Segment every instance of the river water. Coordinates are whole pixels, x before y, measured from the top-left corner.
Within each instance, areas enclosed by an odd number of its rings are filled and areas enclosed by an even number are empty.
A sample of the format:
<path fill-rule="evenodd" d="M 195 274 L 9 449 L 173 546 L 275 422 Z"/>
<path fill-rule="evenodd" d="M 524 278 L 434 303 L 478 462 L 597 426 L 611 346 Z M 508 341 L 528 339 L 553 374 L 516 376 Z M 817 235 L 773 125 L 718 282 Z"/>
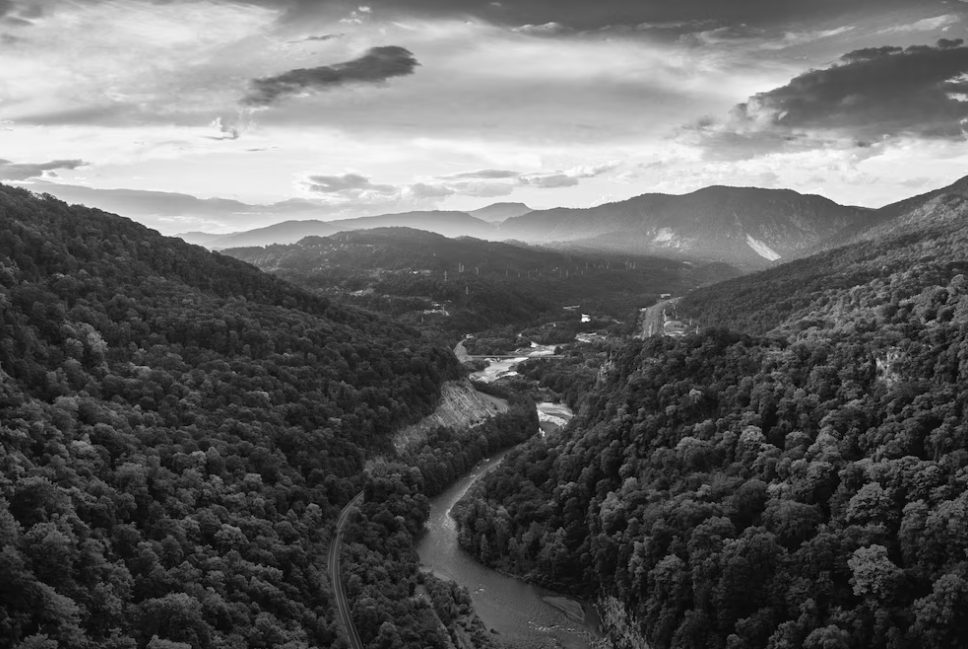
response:
<path fill-rule="evenodd" d="M 430 516 L 417 547 L 422 564 L 438 576 L 455 581 L 468 589 L 476 612 L 488 628 L 497 632 L 500 640 L 514 647 L 527 648 L 546 648 L 587 649 L 602 637 L 600 618 L 593 607 L 550 590 L 505 575 L 481 565 L 459 548 L 456 524 L 450 515 L 450 510 L 476 480 L 495 467 L 504 457 L 506 451 L 484 461 L 443 493 L 431 500 Z M 548 424 L 564 425 L 572 416 L 572 412 L 563 404 L 544 402 L 537 405 L 544 430 Z M 497 371 L 507 374 L 513 366 L 513 361 Z M 491 363 L 504 365 L 505 361 Z M 570 610 L 570 616 L 563 611 Z"/>
<path fill-rule="evenodd" d="M 540 345 L 532 343 L 530 348 L 518 349 L 511 353 L 514 357 L 505 359 L 493 359 L 488 362 L 488 366 L 483 370 L 474 373 L 469 377 L 473 380 L 490 383 L 504 377 L 517 375 L 513 367 L 530 358 L 553 355 L 556 347 Z"/>
<path fill-rule="evenodd" d="M 543 648 L 586 649 L 602 638 L 600 618 L 593 607 L 550 590 L 507 576 L 480 564 L 459 548 L 456 524 L 450 515 L 451 509 L 475 481 L 492 469 L 504 458 L 505 451 L 482 462 L 443 493 L 431 500 L 430 518 L 416 548 L 423 566 L 439 576 L 456 582 L 469 589 L 475 610 L 487 627 L 498 634 L 498 639 L 511 646 L 524 649 Z M 492 359 L 485 369 L 472 375 L 472 379 L 489 383 L 506 376 L 513 376 L 515 366 L 528 358 L 554 354 L 554 346 L 542 346 L 532 343 L 531 347 L 514 351 L 514 359 Z M 542 435 L 566 424 L 573 416 L 572 411 L 562 403 L 542 402 L 537 404 Z"/>

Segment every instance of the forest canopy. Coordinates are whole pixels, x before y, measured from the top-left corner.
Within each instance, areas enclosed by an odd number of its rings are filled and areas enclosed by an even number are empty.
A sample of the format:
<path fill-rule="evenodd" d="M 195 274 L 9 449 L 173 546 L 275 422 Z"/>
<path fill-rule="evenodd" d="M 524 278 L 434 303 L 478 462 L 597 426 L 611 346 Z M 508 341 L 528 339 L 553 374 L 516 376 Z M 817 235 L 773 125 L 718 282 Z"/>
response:
<path fill-rule="evenodd" d="M 260 272 L 248 264 L 164 237 L 126 219 L 0 185 L 0 647 L 230 647 L 330 647 L 338 638 L 324 562 L 330 524 L 343 504 L 361 487 L 364 458 L 390 448 L 390 432 L 431 412 L 443 381 L 460 376 L 454 356 L 413 330 L 362 310 L 341 306 Z"/>
<path fill-rule="evenodd" d="M 912 213 L 908 223 L 928 222 L 922 229 L 904 228 L 750 276 L 696 291 L 681 301 L 680 310 L 714 328 L 686 338 L 633 341 L 611 357 L 573 424 L 561 433 L 530 441 L 478 484 L 455 509 L 462 546 L 483 561 L 552 586 L 620 602 L 637 632 L 656 648 L 733 649 L 850 649 L 955 648 L 968 646 L 968 454 L 968 233 L 963 226 L 967 200 L 961 194 L 942 197 Z"/>

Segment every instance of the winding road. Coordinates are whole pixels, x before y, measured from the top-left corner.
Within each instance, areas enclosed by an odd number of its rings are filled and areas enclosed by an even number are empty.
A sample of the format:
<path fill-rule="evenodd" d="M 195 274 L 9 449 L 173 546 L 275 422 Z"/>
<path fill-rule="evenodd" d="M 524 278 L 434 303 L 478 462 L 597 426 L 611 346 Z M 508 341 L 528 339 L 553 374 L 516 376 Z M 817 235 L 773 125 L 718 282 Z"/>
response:
<path fill-rule="evenodd" d="M 328 565 L 338 609 L 339 618 L 341 623 L 353 649 L 363 649 L 363 644 L 360 639 L 358 632 L 352 620 L 350 607 L 346 597 L 345 590 L 340 575 L 339 563 L 340 557 L 340 547 L 344 528 L 352 508 L 361 502 L 364 495 L 362 491 L 356 496 L 343 508 L 338 519 L 334 535 L 329 550 Z"/>

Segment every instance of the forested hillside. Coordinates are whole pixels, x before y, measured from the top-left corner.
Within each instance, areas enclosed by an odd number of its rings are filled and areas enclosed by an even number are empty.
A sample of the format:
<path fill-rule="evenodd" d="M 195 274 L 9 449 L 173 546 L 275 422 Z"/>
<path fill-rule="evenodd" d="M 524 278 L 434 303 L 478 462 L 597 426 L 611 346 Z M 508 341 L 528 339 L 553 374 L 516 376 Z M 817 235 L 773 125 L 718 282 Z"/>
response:
<path fill-rule="evenodd" d="M 0 647 L 243 647 L 330 647 L 338 637 L 324 568 L 329 526 L 344 503 L 363 486 L 362 471 L 366 455 L 390 449 L 390 432 L 433 411 L 442 381 L 459 376 L 454 356 L 414 331 L 366 312 L 333 304 L 238 261 L 160 235 L 125 219 L 0 185 Z M 407 555 L 410 580 L 416 569 Z"/>
<path fill-rule="evenodd" d="M 932 204 L 946 212 L 934 219 L 921 206 L 922 232 L 898 232 L 693 293 L 682 303 L 707 322 L 752 332 L 753 336 L 716 329 L 680 340 L 658 339 L 631 343 L 613 358 L 573 425 L 560 434 L 532 441 L 481 482 L 456 509 L 463 546 L 484 561 L 547 583 L 620 602 L 636 630 L 655 648 L 789 649 L 952 648 L 968 646 L 968 487 L 968 243 L 965 238 L 963 198 L 952 194 Z"/>
<path fill-rule="evenodd" d="M 708 326 L 724 326 L 747 333 L 765 333 L 782 325 L 785 330 L 822 330 L 845 326 L 848 321 L 862 329 L 892 318 L 903 302 L 932 287 L 944 287 L 956 275 L 968 272 L 968 180 L 964 179 L 952 186 L 884 208 L 883 214 L 866 229 L 853 232 L 845 245 L 765 271 L 692 292 L 679 302 L 680 312 Z"/>
<path fill-rule="evenodd" d="M 652 304 L 660 293 L 685 290 L 701 284 L 704 270 L 677 261 L 637 256 L 567 252 L 517 244 L 489 242 L 471 238 L 449 239 L 441 235 L 407 228 L 382 228 L 368 231 L 345 232 L 324 238 L 309 237 L 294 245 L 231 249 L 224 252 L 300 285 L 389 314 L 416 326 L 437 329 L 461 337 L 466 333 L 504 325 L 527 326 L 548 315 L 562 316 L 562 306 L 580 305 L 586 312 L 606 314 L 632 322 L 636 309 Z"/>

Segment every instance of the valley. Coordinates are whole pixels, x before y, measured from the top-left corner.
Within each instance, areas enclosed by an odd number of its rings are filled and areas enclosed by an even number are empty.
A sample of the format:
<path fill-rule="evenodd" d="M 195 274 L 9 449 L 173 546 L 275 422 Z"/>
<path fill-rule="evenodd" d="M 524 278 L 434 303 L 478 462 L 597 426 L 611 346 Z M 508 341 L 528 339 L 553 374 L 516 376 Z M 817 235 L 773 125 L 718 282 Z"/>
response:
<path fill-rule="evenodd" d="M 968 0 L 597 0 L 0 0 L 0 649 L 967 649 L 968 643 Z"/>
<path fill-rule="evenodd" d="M 846 225 L 841 247 L 732 279 L 716 265 L 599 251 L 594 253 L 460 238 L 386 227 L 214 254 L 157 234 L 118 217 L 4 187 L 0 217 L 0 404 L 5 430 L 0 530 L 19 567 L 4 573 L 24 590 L 85 602 L 85 610 L 5 603 L 21 635 L 42 628 L 48 636 L 106 642 L 110 618 L 114 635 L 212 647 L 214 637 L 295 638 L 309 646 L 346 646 L 349 628 L 363 646 L 487 648 L 556 641 L 565 646 L 819 646 L 820 638 L 927 638 L 928 647 L 961 642 L 960 630 L 934 613 L 943 601 L 960 601 L 964 540 L 946 521 L 961 521 L 967 203 L 962 183 L 893 206 L 867 229 Z M 96 573 L 83 573 L 79 549 L 69 550 L 62 578 L 48 564 L 40 538 L 66 538 L 61 548 L 83 548 Z M 134 608 L 111 619 L 92 594 L 97 581 Z M 225 574 L 254 577 L 229 586 Z"/>

